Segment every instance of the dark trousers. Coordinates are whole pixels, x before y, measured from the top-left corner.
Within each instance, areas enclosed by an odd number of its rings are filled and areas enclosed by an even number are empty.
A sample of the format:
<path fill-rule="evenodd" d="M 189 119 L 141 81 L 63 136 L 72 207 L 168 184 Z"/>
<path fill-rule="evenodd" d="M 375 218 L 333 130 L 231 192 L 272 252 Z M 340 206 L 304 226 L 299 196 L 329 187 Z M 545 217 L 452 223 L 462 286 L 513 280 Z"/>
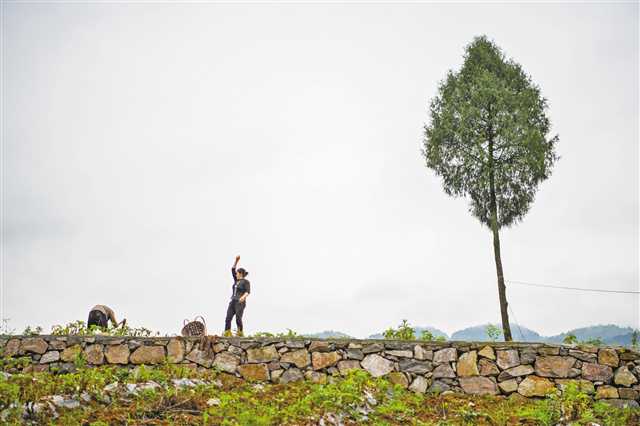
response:
<path fill-rule="evenodd" d="M 231 300 L 228 306 L 225 321 L 225 330 L 231 330 L 231 322 L 234 315 L 235 315 L 238 332 L 243 330 L 242 316 L 247 302 L 241 303 L 237 300 Z"/>

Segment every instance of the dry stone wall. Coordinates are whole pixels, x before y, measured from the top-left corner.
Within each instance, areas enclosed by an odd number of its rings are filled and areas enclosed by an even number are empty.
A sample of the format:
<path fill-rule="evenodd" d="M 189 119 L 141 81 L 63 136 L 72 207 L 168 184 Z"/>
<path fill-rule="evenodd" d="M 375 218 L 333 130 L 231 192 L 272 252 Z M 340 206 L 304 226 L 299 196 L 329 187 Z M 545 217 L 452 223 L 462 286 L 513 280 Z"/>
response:
<path fill-rule="evenodd" d="M 522 343 L 419 342 L 372 340 L 339 340 L 219 338 L 210 351 L 200 348 L 200 340 L 178 337 L 156 338 L 121 338 L 101 336 L 2 336 L 0 340 L 0 349 L 4 357 L 30 357 L 31 363 L 24 368 L 28 371 L 73 371 L 79 357 L 94 366 L 108 364 L 133 367 L 142 364 L 175 363 L 197 368 L 211 368 L 252 381 L 266 381 L 285 383 L 303 380 L 324 383 L 355 369 L 367 370 L 374 377 L 385 377 L 392 382 L 417 392 L 460 392 L 470 394 L 510 394 L 516 392 L 526 397 L 541 397 L 574 382 L 585 392 L 597 399 L 604 399 L 615 405 L 637 406 L 640 399 L 640 353 L 624 348 Z"/>

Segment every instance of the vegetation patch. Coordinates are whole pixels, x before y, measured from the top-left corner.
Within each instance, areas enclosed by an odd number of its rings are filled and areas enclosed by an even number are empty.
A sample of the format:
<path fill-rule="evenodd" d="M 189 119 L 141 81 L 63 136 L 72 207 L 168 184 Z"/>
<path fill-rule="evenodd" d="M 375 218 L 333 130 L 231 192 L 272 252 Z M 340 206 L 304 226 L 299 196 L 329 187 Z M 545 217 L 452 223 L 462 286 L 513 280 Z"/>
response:
<path fill-rule="evenodd" d="M 64 374 L 46 373 L 1 373 L 0 378 L 0 421 L 4 424 L 76 424 L 99 425 L 126 424 L 169 424 L 184 425 L 197 424 L 248 425 L 365 424 L 388 425 L 528 425 L 581 424 L 632 425 L 640 423 L 640 410 L 614 408 L 602 402 L 595 402 L 575 387 L 568 386 L 563 394 L 536 400 L 520 397 L 517 393 L 507 397 L 485 396 L 481 397 L 452 394 L 421 394 L 412 392 L 381 378 L 373 378 L 364 371 L 353 371 L 343 377 L 335 375 L 325 384 L 306 382 L 283 384 L 249 384 L 231 375 L 212 370 L 191 368 L 186 366 L 166 364 L 152 367 L 125 368 L 110 366 L 91 368 L 81 366 L 76 372 Z M 3 368 L 14 372 L 16 359 L 4 363 Z"/>

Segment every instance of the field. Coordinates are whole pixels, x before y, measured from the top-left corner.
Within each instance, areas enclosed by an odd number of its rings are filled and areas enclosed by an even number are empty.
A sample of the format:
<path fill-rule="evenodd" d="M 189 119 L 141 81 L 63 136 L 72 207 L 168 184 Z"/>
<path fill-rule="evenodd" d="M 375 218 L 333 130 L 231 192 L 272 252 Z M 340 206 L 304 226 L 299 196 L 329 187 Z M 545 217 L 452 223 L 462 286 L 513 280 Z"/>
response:
<path fill-rule="evenodd" d="M 343 377 L 335 377 L 325 384 L 306 382 L 273 385 L 243 382 L 233 376 L 210 370 L 199 370 L 173 365 L 127 369 L 110 366 L 93 368 L 79 365 L 75 372 L 62 374 L 42 373 L 20 373 L 16 360 L 5 360 L 0 378 L 0 423 L 11 424 L 156 425 L 166 424 L 183 425 L 281 425 L 347 425 L 364 424 L 387 425 L 547 425 L 564 424 L 635 425 L 640 423 L 640 410 L 614 408 L 603 402 L 598 402 L 570 387 L 564 394 L 536 400 L 528 400 L 516 394 L 506 397 L 477 397 L 449 394 L 416 394 L 382 379 L 374 379 L 362 370 Z"/>

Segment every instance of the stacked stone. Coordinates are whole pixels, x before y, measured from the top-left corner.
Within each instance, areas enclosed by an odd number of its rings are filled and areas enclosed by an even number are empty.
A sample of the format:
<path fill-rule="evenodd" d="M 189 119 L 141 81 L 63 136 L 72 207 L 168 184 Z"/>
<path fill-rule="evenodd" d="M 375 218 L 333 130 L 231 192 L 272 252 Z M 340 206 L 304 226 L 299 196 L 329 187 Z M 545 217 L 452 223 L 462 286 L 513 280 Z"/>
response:
<path fill-rule="evenodd" d="M 116 364 L 127 366 L 168 362 L 182 364 L 195 368 L 211 368 L 252 381 L 287 383 L 304 380 L 322 383 L 357 369 L 367 370 L 374 377 L 387 377 L 391 382 L 420 393 L 450 391 L 481 395 L 507 395 L 516 392 L 526 397 L 541 397 L 573 382 L 584 392 L 617 405 L 637 405 L 640 398 L 640 353 L 622 348 L 601 348 L 589 346 L 551 345 L 532 343 L 495 343 L 372 341 L 351 340 L 261 339 L 221 339 L 214 345 L 212 354 L 200 349 L 198 339 L 168 338 L 119 338 L 103 336 L 61 336 L 9 337 L 0 337 L 0 348 L 5 357 L 30 356 L 32 363 L 26 367 L 26 371 L 73 371 L 74 363 L 81 352 L 89 365 Z"/>

